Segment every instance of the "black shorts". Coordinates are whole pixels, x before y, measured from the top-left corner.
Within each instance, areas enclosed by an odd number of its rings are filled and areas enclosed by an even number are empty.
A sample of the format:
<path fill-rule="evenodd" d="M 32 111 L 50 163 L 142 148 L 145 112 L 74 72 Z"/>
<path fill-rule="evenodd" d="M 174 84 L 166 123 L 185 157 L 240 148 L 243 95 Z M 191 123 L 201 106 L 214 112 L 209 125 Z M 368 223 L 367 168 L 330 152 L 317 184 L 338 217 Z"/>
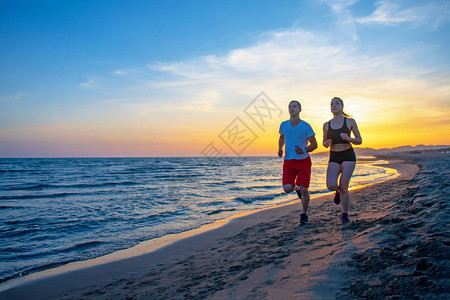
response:
<path fill-rule="evenodd" d="M 329 163 L 330 162 L 332 162 L 336 163 L 341 164 L 345 161 L 351 161 L 356 162 L 356 155 L 353 148 L 352 147 L 348 149 L 343 151 L 337 152 L 330 151 Z"/>

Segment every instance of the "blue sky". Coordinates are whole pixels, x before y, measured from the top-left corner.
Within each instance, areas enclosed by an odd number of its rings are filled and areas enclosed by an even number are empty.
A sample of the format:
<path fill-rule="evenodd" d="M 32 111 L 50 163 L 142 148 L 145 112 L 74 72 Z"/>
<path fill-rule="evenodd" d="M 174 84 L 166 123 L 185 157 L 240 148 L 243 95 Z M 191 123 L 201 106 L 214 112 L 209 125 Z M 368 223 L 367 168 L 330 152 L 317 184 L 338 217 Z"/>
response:
<path fill-rule="evenodd" d="M 366 146 L 378 147 L 426 143 L 448 143 L 449 75 L 450 1 L 359 1 L 355 0 L 315 1 L 309 0 L 287 1 L 70 1 L 1 1 L 0 8 L 0 157 L 21 156 L 112 156 L 195 155 L 211 140 L 263 90 L 282 108 L 292 98 L 304 99 L 304 119 L 309 119 L 317 134 L 321 135 L 321 125 L 329 116 L 329 100 L 336 95 L 343 97 L 349 110 L 361 124 L 368 138 Z M 384 129 L 400 135 L 410 119 L 418 117 L 424 130 L 419 136 L 408 135 L 405 139 L 394 135 L 382 141 Z M 263 134 L 248 154 L 270 154 L 270 141 L 277 137 Z M 425 134 L 431 127 L 438 133 L 430 137 Z M 279 119 L 268 132 L 276 132 Z"/>

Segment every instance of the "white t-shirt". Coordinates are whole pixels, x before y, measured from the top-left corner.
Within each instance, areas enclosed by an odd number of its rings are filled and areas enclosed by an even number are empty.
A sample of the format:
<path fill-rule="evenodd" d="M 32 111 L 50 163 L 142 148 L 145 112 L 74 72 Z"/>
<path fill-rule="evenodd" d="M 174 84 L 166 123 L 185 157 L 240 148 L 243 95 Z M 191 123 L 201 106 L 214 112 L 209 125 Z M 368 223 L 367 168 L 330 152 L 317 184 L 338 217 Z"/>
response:
<path fill-rule="evenodd" d="M 296 127 L 292 127 L 289 120 L 288 120 L 281 123 L 279 131 L 280 134 L 284 135 L 285 141 L 285 159 L 296 159 L 300 160 L 306 158 L 311 155 L 309 153 L 299 154 L 295 153 L 295 146 L 302 148 L 306 148 L 308 144 L 307 138 L 315 135 L 315 134 L 311 126 L 306 122 L 302 120 Z"/>

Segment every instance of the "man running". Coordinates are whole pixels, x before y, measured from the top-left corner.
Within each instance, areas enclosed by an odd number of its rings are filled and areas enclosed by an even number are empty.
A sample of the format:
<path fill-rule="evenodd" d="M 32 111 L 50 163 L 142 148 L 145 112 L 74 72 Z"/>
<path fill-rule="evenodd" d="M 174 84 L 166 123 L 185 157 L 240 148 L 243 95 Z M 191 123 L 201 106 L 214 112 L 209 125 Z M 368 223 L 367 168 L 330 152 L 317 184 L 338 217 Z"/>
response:
<path fill-rule="evenodd" d="M 309 191 L 308 192 L 311 174 L 311 161 L 309 152 L 314 151 L 317 147 L 317 143 L 313 129 L 308 123 L 300 119 L 301 105 L 298 101 L 294 100 L 289 103 L 289 109 L 290 119 L 281 123 L 279 131 L 280 135 L 279 140 L 279 147 L 278 156 L 282 158 L 283 152 L 283 147 L 285 144 L 285 154 L 283 168 L 283 176 L 282 181 L 284 192 L 289 193 L 295 190 L 302 203 L 302 212 L 300 218 L 300 225 L 308 224 L 308 217 L 307 212 L 310 200 Z"/>

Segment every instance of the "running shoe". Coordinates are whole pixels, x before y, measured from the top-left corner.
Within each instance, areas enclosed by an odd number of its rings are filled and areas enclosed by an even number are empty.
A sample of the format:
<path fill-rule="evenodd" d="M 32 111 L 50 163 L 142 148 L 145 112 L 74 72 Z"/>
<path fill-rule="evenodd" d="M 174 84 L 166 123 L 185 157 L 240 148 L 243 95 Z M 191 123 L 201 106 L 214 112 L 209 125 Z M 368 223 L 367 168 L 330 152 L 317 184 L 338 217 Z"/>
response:
<path fill-rule="evenodd" d="M 350 222 L 350 217 L 349 219 L 348 213 L 342 213 L 340 216 L 341 221 L 342 223 L 346 223 Z"/>
<path fill-rule="evenodd" d="M 304 213 L 302 213 L 300 217 L 300 225 L 303 225 L 308 223 L 308 215 Z"/>
<path fill-rule="evenodd" d="M 341 201 L 340 198 L 340 194 L 337 190 L 334 197 L 334 201 L 336 205 L 339 205 Z"/>

